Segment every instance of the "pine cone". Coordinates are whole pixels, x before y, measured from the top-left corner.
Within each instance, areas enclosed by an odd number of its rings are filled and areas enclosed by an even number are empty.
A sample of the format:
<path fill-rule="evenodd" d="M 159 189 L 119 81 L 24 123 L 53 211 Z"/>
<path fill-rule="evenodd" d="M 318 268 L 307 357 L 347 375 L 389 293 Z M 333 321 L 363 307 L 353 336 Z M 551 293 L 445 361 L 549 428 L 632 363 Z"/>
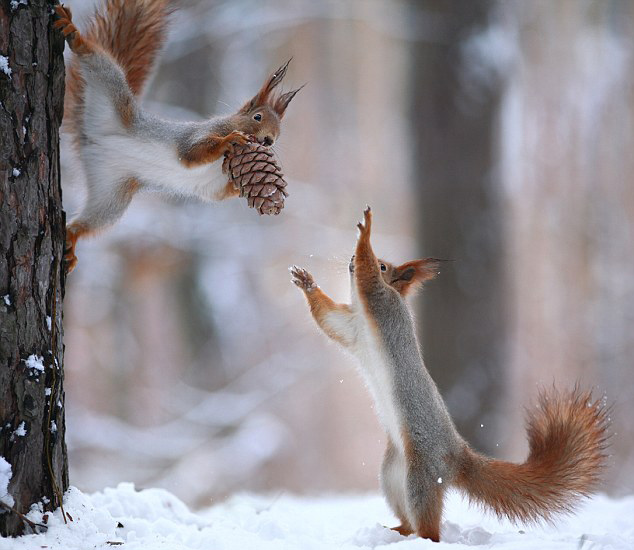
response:
<path fill-rule="evenodd" d="M 248 143 L 243 145 L 236 145 L 233 152 L 226 154 L 222 167 L 224 173 L 228 174 L 229 180 L 233 182 L 235 189 L 240 190 L 240 197 L 247 197 L 249 207 L 258 209 L 259 214 L 278 215 L 284 206 L 284 200 L 288 193 L 284 190 L 287 184 L 272 151 L 268 148 L 258 143 Z"/>

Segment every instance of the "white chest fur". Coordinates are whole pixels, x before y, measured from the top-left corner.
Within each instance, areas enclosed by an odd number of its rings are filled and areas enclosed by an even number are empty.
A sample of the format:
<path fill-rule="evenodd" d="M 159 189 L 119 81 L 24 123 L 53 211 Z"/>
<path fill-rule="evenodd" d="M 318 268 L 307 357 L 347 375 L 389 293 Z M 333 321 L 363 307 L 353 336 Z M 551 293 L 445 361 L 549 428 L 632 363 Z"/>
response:
<path fill-rule="evenodd" d="M 359 314 L 354 316 L 357 334 L 356 344 L 352 350 L 358 361 L 361 373 L 373 398 L 377 415 L 382 425 L 397 448 L 402 452 L 403 446 L 401 431 L 401 420 L 394 400 L 393 381 L 390 366 L 383 353 L 375 328 L 369 325 L 364 315 Z"/>

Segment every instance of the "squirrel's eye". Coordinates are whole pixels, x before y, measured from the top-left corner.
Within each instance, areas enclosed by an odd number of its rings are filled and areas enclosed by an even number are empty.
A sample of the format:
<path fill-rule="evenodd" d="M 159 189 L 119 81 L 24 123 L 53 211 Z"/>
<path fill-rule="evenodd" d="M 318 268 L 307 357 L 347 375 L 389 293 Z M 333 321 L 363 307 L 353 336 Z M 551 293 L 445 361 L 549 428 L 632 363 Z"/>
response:
<path fill-rule="evenodd" d="M 255 114 L 253 118 L 255 118 L 253 119 L 259 122 L 260 120 L 261 122 L 262 116 L 260 113 L 258 113 L 256 114 Z"/>
<path fill-rule="evenodd" d="M 387 269 L 386 265 L 382 263 L 381 262 L 380 267 L 381 271 L 385 272 Z"/>

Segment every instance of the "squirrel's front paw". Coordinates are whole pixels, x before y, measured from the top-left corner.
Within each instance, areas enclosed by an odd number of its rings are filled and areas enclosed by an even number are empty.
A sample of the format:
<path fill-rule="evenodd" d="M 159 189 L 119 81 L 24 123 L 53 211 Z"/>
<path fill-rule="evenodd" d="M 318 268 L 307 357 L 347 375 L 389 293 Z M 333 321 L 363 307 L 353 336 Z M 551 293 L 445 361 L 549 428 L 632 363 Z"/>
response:
<path fill-rule="evenodd" d="M 294 265 L 289 268 L 292 277 L 291 280 L 298 287 L 306 292 L 310 292 L 318 288 L 314 281 L 312 275 L 304 269 Z"/>
<path fill-rule="evenodd" d="M 364 211 L 364 221 L 357 224 L 357 229 L 358 227 L 360 233 L 359 238 L 365 237 L 369 238 L 371 231 L 372 214 L 370 206 L 366 206 L 366 208 Z"/>
<path fill-rule="evenodd" d="M 229 134 L 225 138 L 225 142 L 232 146 L 237 145 L 243 145 L 253 141 L 253 137 L 239 130 L 235 130 Z"/>

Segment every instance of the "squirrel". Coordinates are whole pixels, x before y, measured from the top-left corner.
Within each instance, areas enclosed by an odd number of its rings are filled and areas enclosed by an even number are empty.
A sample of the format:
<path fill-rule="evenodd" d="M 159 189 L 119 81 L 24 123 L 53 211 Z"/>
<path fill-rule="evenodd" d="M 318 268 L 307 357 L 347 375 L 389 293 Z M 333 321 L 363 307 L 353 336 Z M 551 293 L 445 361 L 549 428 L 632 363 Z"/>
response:
<path fill-rule="evenodd" d="M 280 133 L 281 121 L 290 102 L 301 88 L 278 94 L 273 91 L 283 80 L 290 60 L 269 77 L 255 96 L 232 115 L 212 118 L 201 122 L 179 122 L 164 120 L 142 110 L 137 99 L 153 69 L 166 36 L 168 20 L 172 10 L 168 0 L 106 0 L 104 8 L 97 12 L 87 31 L 81 34 L 72 21 L 71 9 L 62 5 L 56 6 L 57 19 L 53 26 L 61 31 L 74 55 L 67 75 L 65 107 L 65 118 L 85 171 L 87 187 L 87 199 L 80 214 L 67 225 L 65 263 L 67 272 L 72 271 L 77 263 L 75 248 L 78 239 L 95 233 L 120 218 L 137 191 L 148 188 L 216 201 L 239 196 L 232 184 L 219 177 L 222 163 L 216 162 L 237 145 L 254 141 L 272 147 Z"/>
<path fill-rule="evenodd" d="M 315 321 L 326 335 L 357 357 L 363 377 L 375 402 L 375 408 L 388 437 L 380 478 L 381 489 L 390 507 L 401 523 L 395 530 L 405 536 L 413 534 L 439 542 L 444 493 L 451 485 L 466 493 L 472 502 L 488 507 L 499 516 L 527 523 L 551 520 L 556 513 L 570 512 L 579 498 L 590 494 L 599 482 L 607 443 L 608 411 L 599 400 L 592 402 L 591 393 L 576 388 L 568 393 L 553 390 L 541 394 L 538 407 L 528 412 L 527 429 L 530 452 L 524 464 L 516 464 L 487 457 L 474 451 L 459 434 L 443 400 L 422 359 L 413 318 L 404 297 L 437 275 L 439 260 L 433 258 L 411 261 L 397 266 L 375 257 L 370 241 L 372 215 L 369 206 L 364 213 L 364 221 L 358 224 L 359 234 L 355 253 L 349 265 L 351 280 L 351 304 L 337 304 L 316 285 L 310 273 L 296 266 L 290 268 L 292 280 L 304 293 Z"/>

